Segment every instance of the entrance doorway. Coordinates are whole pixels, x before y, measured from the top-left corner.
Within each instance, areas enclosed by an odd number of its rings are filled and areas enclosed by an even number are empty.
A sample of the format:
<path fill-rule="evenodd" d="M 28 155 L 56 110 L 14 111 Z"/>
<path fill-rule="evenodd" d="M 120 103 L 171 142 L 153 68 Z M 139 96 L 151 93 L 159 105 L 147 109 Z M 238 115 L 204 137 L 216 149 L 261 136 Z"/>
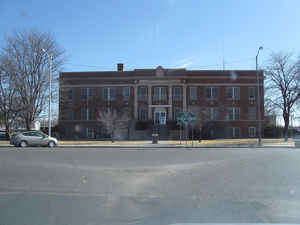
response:
<path fill-rule="evenodd" d="M 166 123 L 166 109 L 164 108 L 155 108 L 154 113 L 154 124 L 165 125 Z"/>

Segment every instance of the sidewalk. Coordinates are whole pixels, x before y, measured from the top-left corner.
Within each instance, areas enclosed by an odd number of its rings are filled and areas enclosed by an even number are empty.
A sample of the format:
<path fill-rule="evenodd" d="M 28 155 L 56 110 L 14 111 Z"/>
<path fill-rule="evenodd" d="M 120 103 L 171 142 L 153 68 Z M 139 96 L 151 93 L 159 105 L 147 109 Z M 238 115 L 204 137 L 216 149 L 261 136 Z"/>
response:
<path fill-rule="evenodd" d="M 222 148 L 237 147 L 257 147 L 257 143 L 258 143 L 257 139 L 222 139 L 220 140 L 202 140 L 201 142 L 197 141 L 189 141 L 169 140 L 163 141 L 165 140 L 158 141 L 158 144 L 152 144 L 152 141 L 117 141 L 113 142 L 109 141 L 59 141 L 58 147 L 73 147 L 71 148 L 88 147 L 92 148 L 94 147 L 109 148 L 113 147 L 118 148 L 163 148 L 192 147 L 196 148 L 215 147 Z M 262 139 L 263 147 L 294 147 L 294 143 L 293 139 L 289 139 L 287 143 L 282 139 Z M 0 141 L 0 147 L 13 147 L 9 143 L 9 141 Z"/>

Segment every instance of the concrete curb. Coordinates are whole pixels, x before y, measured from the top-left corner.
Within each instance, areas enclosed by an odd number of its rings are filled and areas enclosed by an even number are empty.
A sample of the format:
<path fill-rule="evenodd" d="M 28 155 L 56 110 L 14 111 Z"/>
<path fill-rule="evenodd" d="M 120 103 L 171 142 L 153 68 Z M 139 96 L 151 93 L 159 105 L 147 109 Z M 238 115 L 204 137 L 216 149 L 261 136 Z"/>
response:
<path fill-rule="evenodd" d="M 171 145 L 163 144 L 165 145 L 155 144 L 147 144 L 145 145 L 59 145 L 55 147 L 56 149 L 63 148 L 76 148 L 74 149 L 83 148 L 98 148 L 105 149 L 110 148 L 119 149 L 126 149 L 131 148 L 138 149 L 142 148 L 143 149 L 153 149 L 158 148 L 156 149 L 167 148 L 197 148 L 201 149 L 206 148 L 296 148 L 293 146 L 281 146 L 277 145 L 271 146 L 270 145 L 266 146 L 258 147 L 260 146 L 242 144 L 238 145 L 210 145 L 204 146 L 206 145 L 200 146 L 195 146 L 175 145 Z M 17 148 L 11 145 L 0 145 L 0 148 Z"/>

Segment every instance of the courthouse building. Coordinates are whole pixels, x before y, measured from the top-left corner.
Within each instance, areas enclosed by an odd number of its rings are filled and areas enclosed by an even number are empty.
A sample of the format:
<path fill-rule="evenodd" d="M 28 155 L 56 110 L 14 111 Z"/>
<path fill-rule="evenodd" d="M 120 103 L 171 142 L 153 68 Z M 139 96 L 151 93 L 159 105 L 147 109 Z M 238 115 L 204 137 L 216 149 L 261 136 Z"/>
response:
<path fill-rule="evenodd" d="M 123 64 L 117 64 L 117 71 L 71 72 L 61 72 L 59 79 L 59 91 L 60 95 L 59 108 L 59 125 L 62 129 L 61 138 L 97 139 L 101 140 L 109 137 L 113 131 L 114 137 L 120 139 L 150 139 L 154 129 L 159 132 L 161 138 L 170 139 L 179 138 L 181 127 L 176 123 L 178 112 L 193 112 L 196 116 L 196 121 L 188 128 L 181 128 L 187 130 L 193 127 L 195 135 L 212 138 L 257 137 L 258 125 L 257 88 L 256 70 L 202 70 L 166 69 L 160 66 L 153 69 L 138 69 L 126 71 Z M 260 105 L 262 120 L 264 114 L 263 71 L 258 71 L 261 97 Z"/>

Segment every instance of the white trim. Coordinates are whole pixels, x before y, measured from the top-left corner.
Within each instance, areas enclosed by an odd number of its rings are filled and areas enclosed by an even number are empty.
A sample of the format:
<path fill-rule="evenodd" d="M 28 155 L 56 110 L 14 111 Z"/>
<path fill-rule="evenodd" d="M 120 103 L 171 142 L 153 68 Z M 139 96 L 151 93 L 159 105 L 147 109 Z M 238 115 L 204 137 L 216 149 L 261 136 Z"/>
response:
<path fill-rule="evenodd" d="M 149 107 L 162 107 L 160 108 L 165 107 L 172 107 L 172 105 L 149 105 Z"/>

